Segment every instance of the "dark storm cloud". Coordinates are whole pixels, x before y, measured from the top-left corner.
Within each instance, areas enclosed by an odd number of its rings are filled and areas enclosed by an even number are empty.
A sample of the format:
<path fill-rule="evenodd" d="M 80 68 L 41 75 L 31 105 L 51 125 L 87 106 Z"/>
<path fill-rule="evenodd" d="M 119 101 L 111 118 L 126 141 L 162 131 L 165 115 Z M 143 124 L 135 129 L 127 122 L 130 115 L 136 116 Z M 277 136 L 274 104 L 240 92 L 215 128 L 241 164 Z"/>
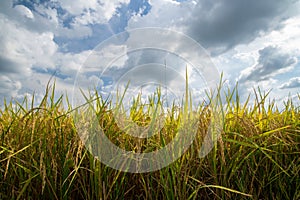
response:
<path fill-rule="evenodd" d="M 241 75 L 239 79 L 243 82 L 244 81 L 260 81 L 267 80 L 276 75 L 282 73 L 289 68 L 294 66 L 297 62 L 297 60 L 294 56 L 287 53 L 282 52 L 279 48 L 273 46 L 269 46 L 261 50 L 259 50 L 259 55 L 258 64 L 257 64 L 249 69 L 245 70 Z"/>
<path fill-rule="evenodd" d="M 287 89 L 296 88 L 300 88 L 300 77 L 295 77 L 291 79 L 289 79 L 291 80 L 285 83 L 278 88 L 282 89 Z"/>
<path fill-rule="evenodd" d="M 282 22 L 290 16 L 298 12 L 293 8 L 293 4 L 298 1 L 292 0 L 282 0 L 278 1 L 270 0 L 257 1 L 241 0 L 235 0 L 227 1 L 217 0 L 215 1 L 206 0 L 202 1 L 199 1 L 193 12 L 192 17 L 189 21 L 188 30 L 189 34 L 206 48 L 214 48 L 213 54 L 221 53 L 233 47 L 238 44 L 249 43 L 261 34 L 271 30 L 278 29 L 282 26 Z"/>

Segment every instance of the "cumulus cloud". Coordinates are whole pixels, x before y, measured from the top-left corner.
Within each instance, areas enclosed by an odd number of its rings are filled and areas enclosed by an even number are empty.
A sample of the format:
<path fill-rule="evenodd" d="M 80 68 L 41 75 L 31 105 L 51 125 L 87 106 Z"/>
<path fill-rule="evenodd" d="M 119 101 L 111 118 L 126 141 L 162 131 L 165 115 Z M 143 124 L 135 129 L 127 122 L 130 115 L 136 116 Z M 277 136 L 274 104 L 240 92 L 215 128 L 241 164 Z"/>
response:
<path fill-rule="evenodd" d="M 287 82 L 281 85 L 279 88 L 282 89 L 299 88 L 300 88 L 300 77 L 295 77 L 293 78 L 292 78 Z"/>
<path fill-rule="evenodd" d="M 180 1 L 168 0 L 149 0 L 150 7 L 145 8 L 135 1 L 124 0 L 116 1 L 95 0 L 87 1 L 82 0 L 40 1 L 18 1 L 9 0 L 0 2 L 0 54 L 1 92 L 5 93 L 8 88 L 7 94 L 14 96 L 21 92 L 26 93 L 28 88 L 35 88 L 39 85 L 41 91 L 45 83 L 40 79 L 48 79 L 55 70 L 61 84 L 70 89 L 76 76 L 84 85 L 95 81 L 106 88 L 110 78 L 101 80 L 96 77 L 106 66 L 111 64 L 111 68 L 107 70 L 110 77 L 117 79 L 135 67 L 151 63 L 155 66 L 135 71 L 137 75 L 129 72 L 138 83 L 152 77 L 155 82 L 160 82 L 162 78 L 168 84 L 179 85 L 183 83 L 182 78 L 176 79 L 177 74 L 172 72 L 168 73 L 166 78 L 162 76 L 162 70 L 154 67 L 164 67 L 165 60 L 168 67 L 174 67 L 175 71 L 184 76 L 186 61 L 193 63 L 202 63 L 203 60 L 194 46 L 173 35 L 168 38 L 154 36 L 148 33 L 132 35 L 129 30 L 134 28 L 151 27 L 162 27 L 186 33 L 209 50 L 212 55 L 225 54 L 231 50 L 232 55 L 226 54 L 232 62 L 237 47 L 245 46 L 245 54 L 249 55 L 249 44 L 254 40 L 260 44 L 251 50 L 259 55 L 253 58 L 257 63 L 243 71 L 239 78 L 240 81 L 262 82 L 271 81 L 275 84 L 277 80 L 271 79 L 293 68 L 297 60 L 294 57 L 289 48 L 298 48 L 297 43 L 288 41 L 298 41 L 299 29 L 283 29 L 282 26 L 298 27 L 299 20 L 291 21 L 296 9 L 292 0 L 275 1 L 267 0 L 259 2 L 233 0 L 230 4 L 219 0 L 212 2 L 208 0 L 199 1 L 195 0 Z M 116 31 L 124 30 L 124 26 L 128 32 L 120 42 L 112 43 L 106 48 L 91 50 L 97 45 Z M 135 45 L 138 41 L 142 47 L 152 44 L 157 44 L 157 47 L 169 46 L 168 51 L 145 49 L 134 50 Z M 270 41 L 264 36 L 273 30 L 274 37 L 282 42 L 279 46 L 286 46 L 285 50 L 270 46 L 275 40 Z M 218 76 L 217 72 L 200 66 L 204 75 L 211 74 Z M 241 66 L 238 60 L 244 59 L 243 66 L 249 66 L 253 64 L 244 58 L 236 58 L 236 66 Z M 190 77 L 194 85 L 199 85 L 199 77 Z M 274 29 L 278 34 L 285 30 L 285 38 L 274 35 Z M 237 73 L 244 67 L 237 67 L 231 70 Z M 82 74 L 77 73 L 84 64 L 85 68 Z M 118 16 L 123 17 L 119 21 L 115 20 Z M 137 8 L 133 12 L 132 7 Z M 262 49 L 259 53 L 256 49 Z M 290 85 L 282 85 L 283 88 Z M 6 86 L 11 83 L 11 87 Z M 288 24 L 286 19 L 290 20 Z"/>
<path fill-rule="evenodd" d="M 117 8 L 122 4 L 126 4 L 129 3 L 129 0 L 112 0 L 108 1 L 102 0 L 101 1 L 95 0 L 88 0 L 90 1 L 82 0 L 61 0 L 59 1 L 58 1 L 63 9 L 67 10 L 70 14 L 75 16 L 75 18 L 74 23 L 83 24 L 81 25 L 94 24 L 103 24 L 108 22 L 115 13 Z"/>
<path fill-rule="evenodd" d="M 26 6 L 20 5 L 13 6 L 12 1 L 0 1 L 0 24 L 1 28 L 0 35 L 0 59 L 1 87 L 0 96 L 10 96 L 17 97 L 18 92 L 25 91 L 31 88 L 35 88 L 37 86 L 25 81 L 31 76 L 38 76 L 33 70 L 33 68 L 39 68 L 40 72 L 46 69 L 55 69 L 58 62 L 57 57 L 58 46 L 54 41 L 54 33 L 50 31 L 44 31 L 31 28 L 44 21 L 37 21 L 43 17 L 36 17 Z"/>
<path fill-rule="evenodd" d="M 267 80 L 277 75 L 288 71 L 292 69 L 297 62 L 297 60 L 294 56 L 284 52 L 282 52 L 280 48 L 272 46 L 268 46 L 261 50 L 259 50 L 259 55 L 258 62 L 257 64 L 242 71 L 240 76 L 239 79 L 241 82 L 245 82 L 250 81 L 257 82 Z"/>
<path fill-rule="evenodd" d="M 144 27 L 154 27 L 171 28 L 178 31 L 183 31 L 189 18 L 191 17 L 192 13 L 191 11 L 195 8 L 195 3 L 191 1 L 188 1 L 180 3 L 175 1 L 169 0 L 151 0 L 149 3 L 152 5 L 151 9 L 147 15 L 135 15 L 129 20 L 127 29 L 139 28 Z"/>
<path fill-rule="evenodd" d="M 53 62 L 52 57 L 57 50 L 57 46 L 53 39 L 53 33 L 49 32 L 39 33 L 33 32 L 24 28 L 19 26 L 18 22 L 12 21 L 0 15 L 0 25 L 4 31 L 0 31 L 0 39 L 1 47 L 0 45 L 1 59 L 1 70 L 5 71 L 16 72 L 21 72 L 28 71 L 33 65 L 37 65 L 43 67 L 53 67 Z"/>
<path fill-rule="evenodd" d="M 8 73 L 18 73 L 23 70 L 21 69 L 23 68 L 19 69 L 20 63 L 2 55 L 0 55 L 0 72 L 5 74 Z"/>
<path fill-rule="evenodd" d="M 68 39 L 84 38 L 89 37 L 93 34 L 93 29 L 92 27 L 96 25 L 107 24 L 111 18 L 115 15 L 117 10 L 121 5 L 129 3 L 129 0 L 123 0 L 101 1 L 93 0 L 89 1 L 77 0 L 73 1 L 67 0 L 57 1 L 57 0 L 41 3 L 27 2 L 27 4 L 31 6 L 31 10 L 17 1 L 8 0 L 8 1 L 0 1 L 0 12 L 6 15 L 6 17 L 12 20 L 18 21 L 20 26 L 24 27 L 25 29 L 41 33 L 44 32 L 52 32 L 56 37 L 60 37 Z"/>
<path fill-rule="evenodd" d="M 2 75 L 0 75 L 0 86 L 1 84 L 0 91 L 0 96 L 8 98 L 15 97 L 17 96 L 18 92 L 21 88 L 21 86 L 22 86 L 20 81 L 13 80 L 10 78 L 6 76 Z M 1 103 L 3 99 L 0 99 L 0 101 Z"/>
<path fill-rule="evenodd" d="M 239 44 L 248 43 L 254 40 L 254 39 L 262 34 L 281 27 L 284 20 L 289 16 L 295 13 L 292 11 L 295 1 L 290 0 L 276 1 L 271 0 L 259 1 L 235 0 L 229 3 L 224 1 L 219 0 L 212 2 L 208 0 L 198 1 L 197 5 L 193 11 L 193 12 L 188 29 L 189 34 L 207 48 L 212 49 L 216 53 L 221 53 Z"/>
<path fill-rule="evenodd" d="M 174 1 L 164 0 L 158 1 L 154 0 L 149 2 L 152 7 L 148 14 L 144 16 L 137 15 L 129 20 L 127 29 L 146 27 L 161 27 L 176 30 L 185 33 L 207 49 L 213 58 L 219 59 L 221 54 L 229 59 L 231 63 L 220 62 L 218 66 L 219 70 L 224 70 L 225 75 L 231 74 L 231 80 L 238 79 L 243 89 L 240 91 L 246 98 L 251 90 L 248 83 L 251 81 L 251 87 L 255 87 L 259 86 L 263 89 L 270 89 L 278 86 L 278 82 L 274 77 L 287 71 L 292 70 L 297 61 L 295 51 L 286 45 L 298 46 L 295 42 L 289 42 L 293 38 L 297 38 L 298 31 L 291 30 L 286 33 L 281 32 L 287 27 L 297 27 L 297 24 L 292 24 L 285 19 L 291 19 L 299 13 L 299 7 L 293 3 L 297 1 L 288 1 L 275 2 L 271 0 L 258 2 L 244 0 L 240 1 L 236 0 L 230 4 L 219 0 L 212 2 L 208 0 L 200 1 L 187 1 L 179 3 Z M 151 60 L 161 64 L 168 54 L 145 51 L 135 56 L 129 61 L 131 65 L 137 65 Z M 193 50 L 189 46 L 185 46 L 182 41 L 170 37 L 169 44 L 175 44 L 186 52 L 196 57 Z M 194 81 L 194 85 L 200 85 L 202 80 L 197 77 Z M 154 43 L 164 43 L 156 38 L 152 38 Z M 271 34 L 278 33 L 279 37 L 268 37 Z M 272 43 L 279 44 L 280 48 L 272 47 Z M 238 58 L 232 59 L 238 54 L 244 56 Z M 179 59 L 171 59 L 172 64 Z M 239 50 L 235 49 L 242 46 L 244 47 Z M 172 81 L 173 76 L 167 81 Z M 148 75 L 155 75 L 153 72 Z M 258 49 L 263 49 L 259 52 L 258 53 Z"/>
<path fill-rule="evenodd" d="M 16 5 L 15 8 L 17 11 L 19 13 L 23 16 L 27 17 L 25 18 L 33 19 L 34 17 L 34 16 L 30 9 L 29 10 L 26 6 L 22 5 Z"/>
<path fill-rule="evenodd" d="M 31 10 L 27 7 L 23 5 L 20 4 L 14 5 L 12 0 L 8 0 L 6 1 L 0 1 L 0 8 L 1 18 L 7 20 L 6 23 L 15 22 L 13 23 L 17 24 L 18 28 L 21 28 L 34 32 L 42 33 L 46 31 L 49 32 L 54 32 L 59 25 L 59 22 L 57 14 L 56 9 L 47 8 L 38 4 L 33 4 L 34 9 L 36 10 Z"/>
<path fill-rule="evenodd" d="M 106 70 L 105 76 L 111 77 L 116 81 L 123 79 L 123 83 L 127 83 L 129 79 L 131 79 L 130 84 L 134 85 L 138 85 L 142 82 L 146 81 L 166 84 L 169 86 L 178 86 L 178 90 L 181 85 L 185 86 L 180 77 L 185 77 L 185 68 L 187 65 L 198 70 L 198 73 L 205 77 L 210 86 L 215 86 L 215 81 L 217 81 L 219 77 L 218 71 L 214 67 L 207 53 L 193 40 L 177 32 L 155 28 L 145 28 L 129 31 L 128 32 L 129 36 L 125 42 L 127 59 L 123 66 L 118 68 L 112 64 L 110 69 Z M 165 72 L 165 64 L 167 68 L 167 72 Z M 134 73 L 134 76 L 128 75 Z M 128 78 L 124 79 L 125 75 Z M 198 85 L 202 85 L 199 82 Z"/>
<path fill-rule="evenodd" d="M 289 0 L 278 1 L 274 2 L 273 0 L 259 1 L 235 0 L 230 3 L 221 0 L 213 1 L 208 0 L 198 1 L 189 1 L 179 2 L 167 0 L 154 0 L 150 2 L 153 7 L 146 16 L 136 16 L 131 19 L 128 24 L 128 29 L 147 26 L 156 27 L 172 28 L 186 33 L 210 51 L 213 55 L 217 55 L 223 53 L 239 44 L 246 44 L 252 41 L 256 38 L 273 30 L 284 27 L 284 21 L 291 16 L 293 16 L 297 13 L 295 3 L 297 1 Z"/>
<path fill-rule="evenodd" d="M 42 89 L 32 85 L 40 77 L 51 76 L 55 71 L 59 78 L 64 80 L 71 89 L 77 72 L 85 62 L 91 51 L 87 50 L 76 53 L 68 52 L 59 52 L 64 45 L 56 42 L 57 37 L 62 37 L 69 41 L 75 39 L 86 38 L 93 34 L 93 30 L 90 25 L 107 23 L 115 13 L 117 8 L 123 4 L 129 2 L 129 0 L 113 1 L 66 1 L 55 1 L 39 3 L 28 2 L 21 5 L 19 1 L 0 1 L 0 24 L 1 28 L 0 35 L 0 70 L 2 82 L 1 97 L 6 90 L 12 91 L 9 94 L 16 96 L 18 92 L 25 92 L 31 88 Z M 83 77 L 88 80 L 95 80 L 95 77 L 90 79 L 91 75 Z M 116 49 L 110 48 L 112 55 Z M 32 79 L 31 76 L 36 76 L 33 81 L 26 81 Z M 10 83 L 12 87 L 7 87 Z M 68 26 L 66 24 L 69 19 Z"/>

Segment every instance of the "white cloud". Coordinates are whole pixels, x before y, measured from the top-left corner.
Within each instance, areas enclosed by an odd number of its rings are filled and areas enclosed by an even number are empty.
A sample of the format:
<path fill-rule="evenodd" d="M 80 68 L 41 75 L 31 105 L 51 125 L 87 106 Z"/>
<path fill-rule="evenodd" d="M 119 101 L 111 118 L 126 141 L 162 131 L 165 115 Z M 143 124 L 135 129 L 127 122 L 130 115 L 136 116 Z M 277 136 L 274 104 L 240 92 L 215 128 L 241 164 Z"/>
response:
<path fill-rule="evenodd" d="M 244 1 L 236 0 L 230 4 L 219 0 L 212 3 L 207 0 L 199 1 L 196 7 L 193 11 L 193 15 L 189 21 L 188 33 L 199 42 L 215 54 L 220 54 L 240 44 L 247 44 L 251 42 L 256 38 L 268 33 L 273 30 L 280 30 L 284 25 L 285 19 L 295 15 L 294 11 L 297 4 L 293 1 L 285 0 L 275 2 L 271 0 L 259 1 L 260 2 L 252 1 Z"/>
<path fill-rule="evenodd" d="M 299 88 L 300 88 L 300 77 L 295 77 L 291 79 L 287 82 L 281 85 L 279 88 L 282 89 Z"/>
<path fill-rule="evenodd" d="M 232 5 L 219 1 L 215 2 L 207 1 L 189 1 L 182 3 L 167 0 L 163 1 L 154 0 L 149 2 L 152 6 L 149 13 L 144 16 L 137 15 L 129 20 L 127 31 L 133 28 L 154 27 L 170 28 L 190 35 L 214 55 L 213 60 L 219 70 L 224 72 L 226 78 L 232 81 L 231 85 L 235 85 L 235 80 L 245 81 L 247 80 L 258 81 L 256 85 L 261 87 L 268 88 L 267 86 L 278 87 L 279 82 L 273 77 L 291 71 L 296 63 L 296 57 L 300 55 L 299 50 L 300 35 L 299 16 L 299 3 L 295 3 L 291 1 L 274 2 L 270 0 L 258 3 L 258 2 L 237 1 Z M 271 53 L 268 55 L 260 55 L 259 50 L 273 45 L 278 46 L 280 51 Z M 243 86 L 248 93 L 248 88 L 254 85 L 244 83 Z M 268 57 L 268 60 L 258 62 L 260 57 Z M 184 46 L 178 41 L 174 40 L 174 44 L 178 46 Z M 162 43 L 155 39 L 154 43 Z M 141 55 L 140 59 L 147 56 Z M 187 47 L 184 51 L 189 52 Z"/>
<path fill-rule="evenodd" d="M 52 58 L 57 50 L 57 44 L 53 40 L 53 33 L 49 32 L 39 33 L 28 30 L 20 26 L 18 22 L 12 21 L 6 18 L 2 15 L 0 15 L 0 25 L 4 31 L 0 31 L 0 44 L 1 42 L 0 50 L 2 57 L 8 60 L 12 63 L 16 63 L 10 67 L 15 68 L 10 70 L 23 73 L 28 70 L 34 65 L 46 68 L 54 68 L 53 59 Z"/>
<path fill-rule="evenodd" d="M 65 16 L 61 18 L 59 18 L 57 9 L 56 8 L 46 7 L 43 5 L 36 5 L 35 8 L 36 16 L 36 20 L 32 23 L 28 23 L 26 27 L 32 31 L 36 30 L 40 32 L 44 32 L 46 31 L 51 32 L 57 37 L 64 37 L 69 39 L 82 38 L 87 37 L 92 35 L 92 29 L 84 24 L 77 23 L 73 22 L 70 25 L 70 27 L 65 27 L 62 22 L 62 18 L 67 16 Z"/>
<path fill-rule="evenodd" d="M 83 73 L 89 73 L 93 72 L 98 73 L 104 72 L 105 68 L 122 68 L 127 60 L 128 57 L 126 53 L 127 53 L 126 45 L 124 44 L 117 45 L 111 44 L 106 44 L 108 45 L 99 46 L 92 50 L 88 52 L 80 70 L 82 74 Z"/>
<path fill-rule="evenodd" d="M 1 83 L 0 96 L 13 97 L 19 97 L 31 90 L 34 90 L 38 93 L 44 93 L 46 82 L 50 79 L 50 75 L 36 73 L 31 69 L 35 68 L 41 70 L 53 69 L 62 66 L 63 72 L 74 76 L 76 68 L 72 70 L 72 65 L 76 65 L 78 59 L 84 60 L 83 56 L 77 55 L 70 56 L 69 54 L 64 55 L 64 54 L 58 52 L 58 46 L 54 41 L 54 32 L 37 32 L 28 28 L 22 24 L 22 21 L 18 21 L 10 18 L 6 15 L 0 14 L 0 25 L 2 28 L 0 32 L 0 44 L 1 42 L 0 50 L 1 54 L 0 59 Z M 42 82 L 36 81 L 41 79 L 41 77 L 46 80 Z M 17 9 L 23 9 L 21 6 Z M 68 65 L 68 69 L 64 67 Z"/>
<path fill-rule="evenodd" d="M 16 5 L 14 8 L 15 10 L 23 16 L 27 17 L 25 18 L 33 19 L 34 17 L 33 12 L 32 14 L 31 10 L 26 7 L 22 5 Z"/>
<path fill-rule="evenodd" d="M 0 94 L 3 98 L 3 96 L 7 98 L 16 97 L 18 93 L 18 92 L 21 88 L 22 85 L 20 81 L 13 80 L 6 76 L 2 75 L 0 75 L 0 86 L 1 84 L 0 90 Z M 0 99 L 0 101 L 1 103 L 3 99 Z"/>
<path fill-rule="evenodd" d="M 243 1 L 235 1 L 232 5 L 219 0 L 213 3 L 209 0 L 199 1 L 192 1 L 178 2 L 167 0 L 152 0 L 150 3 L 152 7 L 149 13 L 144 16 L 137 15 L 131 18 L 128 24 L 128 30 L 133 28 L 152 27 L 158 27 L 169 28 L 186 33 L 210 51 L 213 55 L 217 55 L 235 47 L 241 44 L 248 44 L 257 38 L 274 30 L 281 30 L 288 22 L 284 21 L 300 13 L 296 10 L 300 7 L 296 2 L 287 0 L 274 3 L 274 1 L 270 0 L 261 2 Z"/>
<path fill-rule="evenodd" d="M 82 14 L 85 9 L 87 10 L 91 8 L 95 8 L 99 5 L 97 1 L 95 0 L 86 1 L 84 0 L 62 0 L 58 1 L 62 7 L 63 8 L 67 10 L 70 14 L 74 15 L 78 15 Z"/>
<path fill-rule="evenodd" d="M 152 61 L 162 65 L 166 59 L 169 66 L 182 65 L 174 56 L 163 53 L 154 53 L 149 51 L 133 52 L 126 53 L 135 42 L 147 38 L 144 44 L 168 44 L 172 50 L 181 49 L 178 52 L 197 62 L 198 56 L 192 47 L 176 37 L 171 37 L 167 41 L 144 34 L 140 35 L 130 35 L 126 44 L 115 43 L 100 51 L 96 49 L 91 57 L 91 50 L 75 53 L 67 53 L 59 52 L 60 47 L 55 41 L 55 37 L 61 37 L 67 41 L 71 39 L 76 41 L 93 35 L 93 24 L 107 24 L 116 11 L 123 3 L 128 4 L 129 0 L 114 1 L 55 0 L 56 4 L 62 6 L 68 13 L 61 17 L 56 7 L 48 7 L 42 4 L 34 4 L 35 12 L 22 4 L 12 7 L 12 1 L 0 1 L 0 8 L 0 53 L 1 88 L 1 92 L 14 96 L 18 94 L 25 94 L 28 88 L 38 88 L 37 90 L 43 92 L 45 83 L 42 79 L 49 80 L 49 72 L 56 70 L 63 75 L 63 78 L 58 78 L 61 92 L 64 87 L 70 92 L 78 70 L 84 63 L 88 67 L 78 78 L 88 84 L 92 82 L 103 83 L 92 73 L 99 72 L 118 55 L 125 55 L 114 61 L 115 68 L 108 72 L 117 76 L 117 71 L 128 70 L 131 65 L 136 66 Z M 218 0 L 213 3 L 207 0 L 201 1 L 188 0 L 180 3 L 172 0 L 150 0 L 152 8 L 148 14 L 143 16 L 138 13 L 129 20 L 126 30 L 145 27 L 157 27 L 168 28 L 188 34 L 216 54 L 213 59 L 220 71 L 224 71 L 226 76 L 233 80 L 239 78 L 244 81 L 243 87 L 247 90 L 254 85 L 265 87 L 290 87 L 299 80 L 293 79 L 289 82 L 287 77 L 277 80 L 278 76 L 286 75 L 293 69 L 294 76 L 299 76 L 300 71 L 294 67 L 296 59 L 300 54 L 300 15 L 296 16 L 299 11 L 287 0 L 274 3 L 270 0 L 259 3 L 255 2 L 237 1 L 232 4 L 227 4 Z M 63 26 L 63 19 L 71 17 L 69 27 Z M 147 76 L 161 77 L 155 72 L 147 70 Z M 175 78 L 170 76 L 169 84 L 179 85 Z M 281 49 L 277 51 L 266 50 L 268 46 L 275 46 Z M 197 85 L 197 77 L 191 77 L 192 84 Z M 180 73 L 184 75 L 184 66 L 180 66 Z M 264 48 L 266 53 L 257 51 Z M 139 78 L 145 78 L 142 73 Z M 33 67 L 40 70 L 34 71 Z M 224 53 L 217 56 L 218 53 Z"/>
<path fill-rule="evenodd" d="M 139 15 L 135 15 L 129 20 L 127 29 L 129 30 L 134 28 L 151 27 L 171 28 L 182 32 L 185 30 L 187 23 L 187 19 L 191 17 L 192 13 L 191 12 L 195 5 L 194 3 L 189 1 L 180 3 L 175 1 L 169 0 L 152 0 L 148 2 L 152 5 L 152 7 L 148 14 L 143 16 Z"/>
<path fill-rule="evenodd" d="M 297 62 L 297 60 L 294 56 L 284 52 L 280 49 L 276 47 L 270 46 L 268 46 L 261 50 L 259 50 L 259 57 L 256 65 L 253 66 L 242 71 L 239 80 L 242 82 L 252 81 L 257 82 L 270 79 L 271 78 L 279 74 L 287 72 L 293 69 L 293 68 Z"/>
<path fill-rule="evenodd" d="M 47 82 L 50 78 L 50 73 L 57 71 L 57 75 L 62 75 L 62 78 L 57 78 L 60 85 L 64 87 L 70 92 L 79 69 L 86 61 L 91 52 L 90 50 L 77 53 L 68 53 L 59 52 L 59 46 L 54 40 L 55 36 L 65 37 L 66 39 L 70 39 L 86 37 L 92 35 L 92 29 L 85 24 L 92 23 L 107 23 L 121 3 L 128 3 L 128 0 L 116 1 L 106 1 L 102 2 L 96 1 L 60 1 L 62 7 L 75 16 L 75 19 L 69 28 L 63 26 L 62 21 L 64 16 L 59 16 L 58 11 L 55 7 L 50 7 L 45 4 L 34 4 L 34 11 L 23 5 L 17 5 L 13 7 L 12 1 L 0 1 L 0 24 L 1 28 L 0 35 L 0 50 L 1 54 L 0 59 L 1 85 L 0 96 L 5 95 L 19 97 L 33 90 L 39 93 L 43 93 Z M 106 50 L 104 58 L 110 54 L 115 54 L 118 49 L 112 46 Z M 82 78 L 94 83 L 95 77 L 84 74 Z M 92 12 L 90 18 L 84 18 L 89 16 L 88 12 Z M 82 17 L 82 21 L 76 21 Z M 122 60 L 117 63 L 121 65 Z M 62 87 L 57 90 L 62 91 Z"/>
<path fill-rule="evenodd" d="M 122 4 L 129 3 L 129 0 L 117 0 L 119 1 L 113 0 L 108 1 L 102 0 L 103 1 L 93 0 L 88 0 L 90 1 L 82 0 L 62 0 L 58 1 L 62 7 L 62 8 L 66 9 L 69 13 L 75 16 L 76 16 L 75 19 L 74 23 L 77 24 L 85 25 L 90 24 L 103 24 L 107 23 L 110 18 L 115 14 L 117 7 L 118 7 Z"/>
<path fill-rule="evenodd" d="M 248 75 L 253 71 L 253 75 L 258 77 L 262 74 L 256 73 L 255 66 L 257 67 L 259 58 L 260 57 L 259 50 L 265 48 L 269 46 L 277 46 L 282 54 L 288 54 L 292 57 L 300 58 L 300 52 L 299 48 L 300 42 L 300 15 L 290 18 L 284 22 L 284 27 L 281 29 L 272 31 L 268 34 L 258 37 L 255 40 L 248 44 L 241 44 L 221 55 L 214 57 L 213 60 L 220 71 L 224 71 L 226 76 L 232 83 L 233 86 L 239 79 L 238 77 L 244 76 L 244 78 Z M 273 77 L 279 80 L 277 82 L 265 80 L 265 81 L 256 83 L 256 86 L 268 85 L 273 88 L 277 88 L 285 82 L 289 82 L 289 77 L 300 76 L 300 71 L 299 67 L 289 68 L 276 69 L 275 70 L 276 66 L 274 66 L 274 71 L 270 74 L 265 78 L 269 78 Z M 250 92 L 253 85 L 253 80 L 250 84 L 243 84 L 242 88 L 243 87 L 250 88 Z M 275 91 L 279 94 L 277 100 L 281 98 L 280 96 L 288 95 L 282 91 Z"/>

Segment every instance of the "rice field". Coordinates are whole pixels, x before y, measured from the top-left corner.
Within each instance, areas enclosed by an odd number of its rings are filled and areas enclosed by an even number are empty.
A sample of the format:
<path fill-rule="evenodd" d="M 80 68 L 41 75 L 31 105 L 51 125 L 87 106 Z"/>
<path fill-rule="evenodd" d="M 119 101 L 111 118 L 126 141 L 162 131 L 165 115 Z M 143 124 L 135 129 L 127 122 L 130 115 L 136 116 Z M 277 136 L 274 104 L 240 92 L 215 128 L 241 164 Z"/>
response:
<path fill-rule="evenodd" d="M 268 101 L 268 94 L 257 90 L 254 97 L 256 102 L 250 105 L 248 100 L 241 104 L 237 87 L 232 91 L 226 89 L 225 96 L 225 102 L 222 102 L 222 115 L 224 122 L 219 136 L 215 143 L 214 148 L 204 157 L 199 157 L 199 150 L 208 129 L 212 114 L 212 110 L 209 104 L 199 103 L 199 107 L 195 111 L 197 115 L 196 139 L 184 154 L 172 164 L 157 171 L 145 173 L 133 173 L 116 170 L 104 165 L 89 152 L 80 139 L 78 134 L 74 115 L 85 116 L 86 110 L 72 107 L 67 96 L 55 96 L 55 84 L 47 86 L 44 98 L 38 106 L 33 94 L 31 102 L 26 98 L 21 102 L 11 101 L 5 102 L 0 112 L 0 199 L 178 199 L 300 199 L 300 109 L 291 101 L 285 102 L 284 110 L 279 110 L 273 101 Z M 121 148 L 136 152 L 145 152 L 154 151 L 162 147 L 174 138 L 184 117 L 184 112 L 187 106 L 179 107 L 175 105 L 165 113 L 164 120 L 165 125 L 158 134 L 148 139 L 136 139 L 127 135 L 118 126 L 112 114 L 116 106 L 108 99 L 104 99 L 96 92 L 94 96 L 86 96 L 87 102 L 96 96 L 93 108 L 97 115 L 99 124 L 107 137 Z M 153 111 L 162 102 L 152 101 L 149 97 L 150 103 L 145 104 L 137 96 L 130 110 L 130 117 L 133 121 L 141 126 L 150 123 Z M 156 95 L 160 94 L 159 89 Z"/>

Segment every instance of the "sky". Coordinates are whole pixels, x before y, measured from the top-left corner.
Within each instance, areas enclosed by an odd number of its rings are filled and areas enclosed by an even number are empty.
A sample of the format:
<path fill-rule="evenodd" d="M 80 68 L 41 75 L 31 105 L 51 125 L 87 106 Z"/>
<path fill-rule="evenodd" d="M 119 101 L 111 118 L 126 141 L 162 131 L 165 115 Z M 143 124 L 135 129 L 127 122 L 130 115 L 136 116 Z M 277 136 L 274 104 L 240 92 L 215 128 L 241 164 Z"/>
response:
<path fill-rule="evenodd" d="M 142 88 L 146 90 L 149 85 L 162 82 L 169 87 L 170 95 L 175 94 L 177 89 L 184 84 L 185 62 L 194 61 L 184 59 L 189 55 L 194 55 L 195 49 L 190 46 L 189 42 L 193 41 L 201 46 L 201 55 L 208 55 L 216 71 L 200 71 L 199 77 L 190 73 L 191 86 L 195 88 L 195 95 L 202 96 L 201 89 L 205 80 L 223 74 L 227 86 L 232 89 L 238 81 L 241 98 L 246 98 L 257 86 L 263 91 L 271 91 L 269 98 L 274 98 L 279 102 L 292 97 L 295 101 L 300 90 L 300 2 L 296 0 L 282 0 L 278 1 L 270 0 L 233 0 L 229 2 L 220 0 L 111 0 L 33 0 L 1 0 L 0 8 L 0 105 L 3 105 L 4 98 L 8 100 L 13 99 L 20 101 L 26 96 L 30 97 L 34 92 L 37 101 L 42 99 L 48 81 L 53 77 L 56 83 L 56 93 L 61 94 L 67 94 L 70 98 L 74 93 L 74 88 L 95 86 L 104 94 L 113 93 L 115 83 L 125 83 L 131 77 L 135 85 L 130 92 L 135 93 Z M 168 39 L 162 35 L 155 35 L 149 27 L 166 30 L 170 30 Z M 164 44 L 168 46 L 168 51 L 157 47 Z M 144 44 L 153 45 L 158 48 L 146 48 Z M 164 66 L 169 70 L 162 77 Z M 143 30 L 142 34 L 137 34 L 136 30 Z M 132 44 L 136 48 L 130 50 Z M 189 71 L 193 72 L 193 64 Z"/>

